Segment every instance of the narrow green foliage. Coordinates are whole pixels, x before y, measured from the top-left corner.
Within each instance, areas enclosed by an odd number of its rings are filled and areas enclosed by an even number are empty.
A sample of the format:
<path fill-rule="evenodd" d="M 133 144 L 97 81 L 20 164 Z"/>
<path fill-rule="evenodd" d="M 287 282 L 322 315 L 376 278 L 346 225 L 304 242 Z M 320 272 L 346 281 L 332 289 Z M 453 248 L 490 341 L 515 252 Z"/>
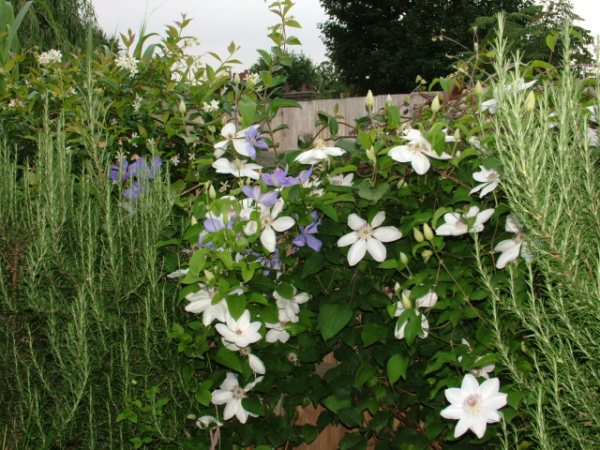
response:
<path fill-rule="evenodd" d="M 600 340 L 600 309 L 600 205 L 597 198 L 600 185 L 597 168 L 598 151 L 589 144 L 589 113 L 579 105 L 584 93 L 570 66 L 569 29 L 563 32 L 563 69 L 556 85 L 546 84 L 533 109 L 522 91 L 506 88 L 519 84 L 519 57 L 510 71 L 501 34 L 496 43 L 498 80 L 495 86 L 498 109 L 493 121 L 496 147 L 494 154 L 501 163 L 504 189 L 510 206 L 528 231 L 527 243 L 534 259 L 525 274 L 526 286 L 520 284 L 518 270 L 510 266 L 510 282 L 500 291 L 491 276 L 479 265 L 493 301 L 493 325 L 502 362 L 508 369 L 517 389 L 524 393 L 527 412 L 534 420 L 525 424 L 523 430 L 511 429 L 515 434 L 535 440 L 540 448 L 597 448 L 600 444 Z M 522 336 L 521 349 L 511 346 L 516 334 Z M 551 122 L 558 123 L 554 132 Z"/>

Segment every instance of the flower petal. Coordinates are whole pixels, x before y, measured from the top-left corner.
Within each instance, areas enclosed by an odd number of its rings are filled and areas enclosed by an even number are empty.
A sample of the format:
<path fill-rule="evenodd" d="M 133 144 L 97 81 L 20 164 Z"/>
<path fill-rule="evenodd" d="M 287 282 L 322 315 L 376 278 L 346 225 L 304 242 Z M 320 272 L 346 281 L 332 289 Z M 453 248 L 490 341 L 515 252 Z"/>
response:
<path fill-rule="evenodd" d="M 357 231 L 367 225 L 367 222 L 354 213 L 353 213 L 348 216 L 348 220 L 347 221 L 348 225 L 352 230 Z"/>
<path fill-rule="evenodd" d="M 273 229 L 267 226 L 261 233 L 260 240 L 265 249 L 266 249 L 271 253 L 275 252 L 276 248 L 276 235 Z"/>
<path fill-rule="evenodd" d="M 372 228 L 376 228 L 380 226 L 385 220 L 386 215 L 384 211 L 379 211 L 373 218 L 371 221 L 371 226 Z"/>
<path fill-rule="evenodd" d="M 411 160 L 411 164 L 413 168 L 418 175 L 422 175 L 426 173 L 430 168 L 430 164 L 429 160 L 426 156 L 421 153 L 416 153 Z"/>
<path fill-rule="evenodd" d="M 346 247 L 346 246 L 354 244 L 358 239 L 358 233 L 354 231 L 352 232 L 347 234 L 338 239 L 337 244 L 338 247 Z"/>
<path fill-rule="evenodd" d="M 393 147 L 388 153 L 388 156 L 394 160 L 398 162 L 405 163 L 410 162 L 412 159 L 413 153 L 407 145 Z"/>
<path fill-rule="evenodd" d="M 278 218 L 276 220 L 271 223 L 271 226 L 274 230 L 278 232 L 282 232 L 287 230 L 292 227 L 295 223 L 295 221 L 292 217 L 286 216 Z"/>
<path fill-rule="evenodd" d="M 375 261 L 380 262 L 384 261 L 386 257 L 386 249 L 384 245 L 378 240 L 374 238 L 370 238 L 366 240 L 367 250 L 372 257 Z"/>
<path fill-rule="evenodd" d="M 392 242 L 401 238 L 402 236 L 401 232 L 395 227 L 391 226 L 385 227 L 379 227 L 373 231 L 373 237 L 378 240 L 382 242 Z"/>
<path fill-rule="evenodd" d="M 355 242 L 350 248 L 347 256 L 349 265 L 354 266 L 363 259 L 367 250 L 367 243 L 364 239 L 360 239 Z"/>

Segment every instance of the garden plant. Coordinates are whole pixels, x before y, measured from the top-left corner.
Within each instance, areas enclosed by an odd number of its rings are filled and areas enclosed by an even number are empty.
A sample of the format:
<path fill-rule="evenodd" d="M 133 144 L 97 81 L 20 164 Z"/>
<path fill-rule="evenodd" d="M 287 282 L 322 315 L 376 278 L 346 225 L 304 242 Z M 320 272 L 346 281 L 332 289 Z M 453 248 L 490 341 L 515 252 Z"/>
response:
<path fill-rule="evenodd" d="M 241 80 L 237 74 L 234 42 L 226 59 L 212 53 L 200 59 L 185 52 L 196 40 L 186 35 L 188 17 L 171 26 L 158 42 L 143 31 L 123 35 L 119 54 L 107 46 L 68 55 L 56 50 L 6 48 L 0 86 L 0 325 L 0 398 L 6 412 L 0 418 L 0 441 L 5 448 L 103 448 L 284 449 L 312 443 L 326 427 L 343 426 L 340 449 L 596 448 L 600 433 L 599 371 L 600 225 L 598 194 L 598 66 L 576 71 L 570 65 L 568 23 L 557 48 L 555 36 L 548 39 L 549 49 L 563 54 L 560 65 L 537 60 L 524 64 L 504 46 L 502 15 L 495 43 L 456 63 L 454 74 L 433 80 L 421 94 L 428 101 L 405 117 L 391 100 L 377 111 L 371 91 L 365 98 L 365 115 L 356 121 L 354 136 L 338 136 L 341 117 L 326 111 L 316 117 L 315 130 L 328 130 L 333 137 L 325 142 L 319 133 L 295 149 L 279 149 L 273 121 L 280 108 L 299 106 L 295 101 L 281 98 L 291 47 L 300 44 L 289 32 L 300 25 L 291 16 L 292 0 L 270 2 L 278 22 L 269 30 L 273 48 L 259 51 L 261 71 Z M 307 410 L 315 412 L 315 422 L 301 421 Z"/>

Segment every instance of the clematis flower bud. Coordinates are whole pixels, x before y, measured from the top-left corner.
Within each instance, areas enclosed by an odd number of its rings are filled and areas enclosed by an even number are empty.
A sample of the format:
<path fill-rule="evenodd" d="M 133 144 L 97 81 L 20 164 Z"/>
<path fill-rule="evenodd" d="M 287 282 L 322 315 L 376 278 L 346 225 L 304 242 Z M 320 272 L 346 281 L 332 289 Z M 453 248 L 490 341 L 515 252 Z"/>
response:
<path fill-rule="evenodd" d="M 425 238 L 424 237 L 423 233 L 416 227 L 414 227 L 413 230 L 413 235 L 416 241 L 420 243 L 424 241 Z"/>
<path fill-rule="evenodd" d="M 395 282 L 394 288 L 394 292 L 397 293 L 400 291 L 401 287 L 401 285 L 397 282 Z"/>
<path fill-rule="evenodd" d="M 197 219 L 193 216 L 191 217 L 191 221 L 190 221 L 192 226 L 198 223 Z"/>
<path fill-rule="evenodd" d="M 401 252 L 400 255 L 400 261 L 405 265 L 409 264 L 408 263 L 408 259 L 407 255 L 403 252 Z"/>
<path fill-rule="evenodd" d="M 368 92 L 365 99 L 365 104 L 368 110 L 370 111 L 373 109 L 374 105 L 374 98 L 373 94 L 371 90 L 368 90 Z"/>
<path fill-rule="evenodd" d="M 386 98 L 385 104 L 387 108 L 393 105 L 393 100 L 390 94 L 388 94 Z"/>
<path fill-rule="evenodd" d="M 433 100 L 431 104 L 431 109 L 434 114 L 438 112 L 440 109 L 441 108 L 440 103 L 439 97 L 436 95 Z"/>
<path fill-rule="evenodd" d="M 461 139 L 461 134 L 460 129 L 457 128 L 454 133 L 454 138 L 458 143 Z"/>
<path fill-rule="evenodd" d="M 412 307 L 412 303 L 409 297 L 403 292 L 401 297 L 402 301 L 402 303 L 405 309 L 411 309 Z"/>
<path fill-rule="evenodd" d="M 430 250 L 424 250 L 421 254 L 422 257 L 425 263 L 427 263 L 433 254 L 434 253 Z"/>
<path fill-rule="evenodd" d="M 186 113 L 187 109 L 184 101 L 182 100 L 181 99 L 178 107 L 178 111 L 179 109 L 180 114 L 184 115 Z"/>
<path fill-rule="evenodd" d="M 213 273 L 205 269 L 203 272 L 207 282 L 211 282 L 215 277 Z"/>
<path fill-rule="evenodd" d="M 473 91 L 474 94 L 478 96 L 482 95 L 483 93 L 483 88 L 480 82 L 478 80 Z"/>
<path fill-rule="evenodd" d="M 526 96 L 525 104 L 526 110 L 530 112 L 534 110 L 535 106 L 535 95 L 533 91 L 530 91 L 527 97 Z"/>
<path fill-rule="evenodd" d="M 434 236 L 433 232 L 429 225 L 426 222 L 423 226 L 423 233 L 426 240 L 431 241 L 433 240 Z"/>
<path fill-rule="evenodd" d="M 215 189 L 213 185 L 211 183 L 208 189 L 208 194 L 209 198 L 214 200 L 217 197 Z"/>

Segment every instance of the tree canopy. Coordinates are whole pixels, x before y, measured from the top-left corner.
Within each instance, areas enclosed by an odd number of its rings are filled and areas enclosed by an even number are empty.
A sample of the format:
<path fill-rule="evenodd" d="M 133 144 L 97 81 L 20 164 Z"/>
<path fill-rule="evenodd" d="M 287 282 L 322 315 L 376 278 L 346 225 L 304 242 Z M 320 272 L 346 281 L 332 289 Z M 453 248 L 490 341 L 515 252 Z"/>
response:
<path fill-rule="evenodd" d="M 446 55 L 456 53 L 460 49 L 449 39 L 435 39 L 441 33 L 461 43 L 471 42 L 473 34 L 471 26 L 477 17 L 490 16 L 500 11 L 513 12 L 531 4 L 530 0 L 363 0 L 349 2 L 345 0 L 320 0 L 330 19 L 321 26 L 329 57 L 339 70 L 344 80 L 354 86 L 356 93 L 363 94 L 370 89 L 379 94 L 405 92 L 413 90 L 417 74 L 428 80 L 449 73 L 452 69 Z"/>
<path fill-rule="evenodd" d="M 91 1 L 87 0 L 34 0 L 19 29 L 19 39 L 21 47 L 28 48 L 34 46 L 38 46 L 44 50 L 55 48 L 63 50 L 69 50 L 73 48 L 85 48 L 87 41 L 89 27 L 91 26 L 93 44 L 108 44 L 109 40 L 98 26 Z M 9 0 L 16 12 L 28 2 L 24 0 Z"/>

